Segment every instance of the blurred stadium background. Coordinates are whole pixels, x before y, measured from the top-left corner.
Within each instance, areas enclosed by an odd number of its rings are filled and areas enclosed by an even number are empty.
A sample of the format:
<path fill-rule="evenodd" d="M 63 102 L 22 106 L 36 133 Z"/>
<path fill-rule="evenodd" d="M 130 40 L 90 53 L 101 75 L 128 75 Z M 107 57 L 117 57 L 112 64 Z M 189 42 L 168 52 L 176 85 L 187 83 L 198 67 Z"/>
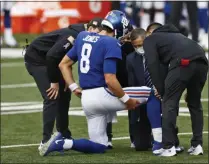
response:
<path fill-rule="evenodd" d="M 118 123 L 113 125 L 113 129 L 114 139 L 113 143 L 116 148 L 103 155 L 89 155 L 78 153 L 72 151 L 68 152 L 63 156 L 59 156 L 57 153 L 47 158 L 43 158 L 39 157 L 37 150 L 38 145 L 41 138 L 42 115 L 41 111 L 42 107 L 42 99 L 31 76 L 29 76 L 24 66 L 23 56 L 22 52 L 25 45 L 25 40 L 28 39 L 29 43 L 39 35 L 57 29 L 66 27 L 70 24 L 83 22 L 87 22 L 94 17 L 103 17 L 112 9 L 124 10 L 135 26 L 143 27 L 153 21 L 165 22 L 170 12 L 171 2 L 155 2 L 155 6 L 152 2 L 130 2 L 120 1 L 116 2 L 104 1 L 66 2 L 62 1 L 50 2 L 44 2 L 38 1 L 34 2 L 24 1 L 20 2 L 13 2 L 13 7 L 11 8 L 12 22 L 12 29 L 14 37 L 17 41 L 18 45 L 11 48 L 4 44 L 3 39 L 1 42 L 1 163 L 67 163 L 117 163 L 152 163 L 156 162 L 171 163 L 207 163 L 208 159 L 208 87 L 207 83 L 203 92 L 202 99 L 204 110 L 204 147 L 205 155 L 198 157 L 189 157 L 185 152 L 177 157 L 170 159 L 163 159 L 152 156 L 150 152 L 137 152 L 130 148 L 130 143 L 128 139 L 128 125 L 127 112 L 119 112 Z M 69 113 L 70 121 L 70 127 L 75 138 L 88 137 L 86 122 L 81 106 L 80 100 L 73 96 L 71 102 L 71 108 Z M 188 110 L 182 98 L 181 103 L 180 115 L 178 119 L 178 125 L 180 128 L 180 138 L 182 145 L 186 148 L 190 147 L 189 140 L 191 136 L 191 125 Z M 206 51 L 208 51 L 208 16 L 207 14 L 206 26 L 199 23 L 199 44 L 203 46 Z M 189 31 L 189 37 L 191 37 L 189 29 L 188 16 L 185 6 L 182 12 L 181 25 Z M 206 9 L 208 14 L 208 2 L 202 3 L 198 2 L 198 9 L 199 15 L 203 6 Z M 148 3 L 152 3 L 150 9 L 151 16 L 144 15 L 144 8 Z M 1 12 L 1 36 L 4 37 L 4 25 L 3 20 L 4 14 Z M 75 64 L 75 74 L 78 72 Z M 199 22 L 201 22 L 201 16 L 199 16 Z"/>

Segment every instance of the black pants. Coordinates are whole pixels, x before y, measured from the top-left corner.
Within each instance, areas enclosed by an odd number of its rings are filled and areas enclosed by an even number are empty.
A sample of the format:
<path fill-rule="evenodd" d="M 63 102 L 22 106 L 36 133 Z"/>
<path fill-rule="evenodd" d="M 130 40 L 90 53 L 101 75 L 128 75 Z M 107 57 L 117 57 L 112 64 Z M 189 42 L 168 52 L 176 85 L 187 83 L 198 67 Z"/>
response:
<path fill-rule="evenodd" d="M 141 106 L 134 110 L 129 112 L 129 131 L 131 142 L 134 142 L 135 147 L 136 151 L 145 151 L 152 147 L 151 143 L 152 141 L 151 128 L 149 120 L 147 116 L 146 105 L 141 105 Z"/>
<path fill-rule="evenodd" d="M 201 93 L 207 78 L 208 67 L 206 63 L 200 60 L 190 62 L 189 66 L 183 67 L 180 66 L 169 71 L 167 76 L 165 80 L 165 91 L 162 103 L 162 122 L 163 142 L 164 148 L 169 148 L 175 145 L 176 121 L 178 105 L 182 94 L 185 89 L 187 89 L 187 105 L 189 109 L 191 117 L 193 136 L 191 143 L 192 146 L 197 146 L 198 144 L 202 144 L 203 119 L 203 112 L 201 104 Z M 184 126 L 183 124 L 179 126 Z"/>
<path fill-rule="evenodd" d="M 133 131 L 132 133 L 133 129 L 133 124 L 131 119 L 131 115 L 132 111 L 130 110 L 128 110 L 128 115 L 129 125 L 128 126 L 129 130 L 129 134 L 131 143 L 133 143 L 134 142 L 133 137 Z"/>
<path fill-rule="evenodd" d="M 182 2 L 178 1 L 179 2 L 172 2 L 172 7 L 171 11 L 170 22 L 172 23 L 178 28 L 180 27 L 179 24 L 181 18 L 183 3 L 186 3 L 189 19 L 190 26 L 190 30 L 192 34 L 192 38 L 194 41 L 198 41 L 198 19 L 197 6 L 197 2 L 193 1 L 191 1 L 185 2 L 187 1 Z"/>
<path fill-rule="evenodd" d="M 71 98 L 71 94 L 69 91 L 65 92 L 64 91 L 65 84 L 64 79 L 61 78 L 59 82 L 59 94 L 57 99 L 55 100 L 51 100 L 47 95 L 46 90 L 51 87 L 50 86 L 50 82 L 48 78 L 46 66 L 37 66 L 32 64 L 26 63 L 26 68 L 31 76 L 33 77 L 41 94 L 43 98 L 43 141 L 41 142 L 47 142 L 50 138 L 53 131 L 55 121 L 56 119 L 56 125 L 57 131 L 61 132 L 62 133 L 64 137 L 69 138 L 71 137 L 71 133 L 69 129 L 68 128 L 68 117 L 69 103 Z"/>

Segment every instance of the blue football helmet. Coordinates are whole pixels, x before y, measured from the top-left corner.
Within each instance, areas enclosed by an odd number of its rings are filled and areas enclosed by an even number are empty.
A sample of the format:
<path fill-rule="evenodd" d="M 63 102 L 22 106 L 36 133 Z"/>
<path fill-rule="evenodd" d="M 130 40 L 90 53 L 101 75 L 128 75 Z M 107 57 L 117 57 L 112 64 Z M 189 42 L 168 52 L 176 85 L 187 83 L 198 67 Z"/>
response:
<path fill-rule="evenodd" d="M 130 25 L 130 21 L 127 18 L 125 14 L 125 13 L 122 12 L 118 10 L 113 10 L 111 11 L 107 14 L 105 18 L 102 22 L 101 24 L 104 26 L 106 26 L 113 30 L 115 34 L 115 37 L 118 39 L 123 36 L 127 33 Z"/>

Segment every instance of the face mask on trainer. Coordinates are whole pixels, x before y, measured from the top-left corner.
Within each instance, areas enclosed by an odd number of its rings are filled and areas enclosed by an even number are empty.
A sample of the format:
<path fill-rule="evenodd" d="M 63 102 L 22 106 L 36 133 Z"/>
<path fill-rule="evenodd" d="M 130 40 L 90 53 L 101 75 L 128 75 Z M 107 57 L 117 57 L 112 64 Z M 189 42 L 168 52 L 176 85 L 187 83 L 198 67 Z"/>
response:
<path fill-rule="evenodd" d="M 140 54 L 144 54 L 144 50 L 143 47 L 138 47 L 140 48 L 135 48 L 135 51 Z"/>

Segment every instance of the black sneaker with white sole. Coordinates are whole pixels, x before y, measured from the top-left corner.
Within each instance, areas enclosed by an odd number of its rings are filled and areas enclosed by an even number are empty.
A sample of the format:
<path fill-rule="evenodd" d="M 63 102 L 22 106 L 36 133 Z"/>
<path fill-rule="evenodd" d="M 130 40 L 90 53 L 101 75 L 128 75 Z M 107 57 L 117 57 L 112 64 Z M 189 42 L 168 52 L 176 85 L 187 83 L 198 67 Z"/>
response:
<path fill-rule="evenodd" d="M 180 153 L 184 151 L 184 147 L 182 146 L 176 146 L 175 149 L 176 149 L 176 153 Z"/>

